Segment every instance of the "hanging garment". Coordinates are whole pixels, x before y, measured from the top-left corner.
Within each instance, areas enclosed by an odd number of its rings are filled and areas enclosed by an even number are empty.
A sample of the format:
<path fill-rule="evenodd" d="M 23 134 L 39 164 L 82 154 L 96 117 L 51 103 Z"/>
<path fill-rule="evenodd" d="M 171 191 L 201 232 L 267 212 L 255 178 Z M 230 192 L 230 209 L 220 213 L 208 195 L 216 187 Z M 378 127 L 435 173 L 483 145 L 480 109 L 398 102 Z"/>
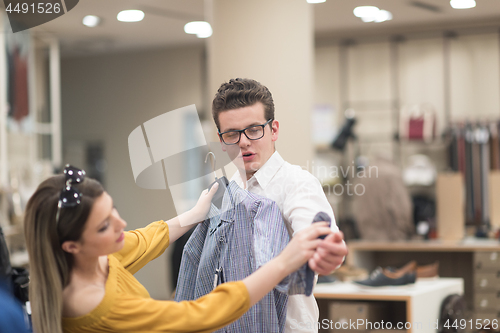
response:
<path fill-rule="evenodd" d="M 481 146 L 479 142 L 479 138 L 482 132 L 480 128 L 476 125 L 474 131 L 474 140 L 472 146 L 472 169 L 473 179 L 474 211 L 474 224 L 479 225 L 481 220 L 482 204 L 482 193 L 481 170 Z"/>
<path fill-rule="evenodd" d="M 370 166 L 376 167 L 377 173 L 376 177 L 359 177 L 354 179 L 353 187 L 360 185 L 363 190 L 363 195 L 357 195 L 352 197 L 352 210 L 362 239 L 380 241 L 388 241 L 405 240 L 409 239 L 414 235 L 415 231 L 412 215 L 412 207 L 411 198 L 408 190 L 403 181 L 400 169 L 392 162 L 380 157 L 370 162 Z"/>
<path fill-rule="evenodd" d="M 458 133 L 459 129 L 455 126 L 453 126 L 448 130 L 447 134 L 449 142 L 448 149 L 448 165 L 451 170 L 456 172 L 459 171 L 459 167 L 458 146 Z"/>
<path fill-rule="evenodd" d="M 458 134 L 457 140 L 458 160 L 459 170 L 465 178 L 466 168 L 465 137 L 465 131 L 464 126 L 463 124 L 459 124 L 458 129 L 457 136 Z"/>
<path fill-rule="evenodd" d="M 465 129 L 465 156 L 466 166 L 465 170 L 466 188 L 466 218 L 467 224 L 473 224 L 475 219 L 475 214 L 474 210 L 475 204 L 473 166 L 473 158 L 474 160 L 473 151 L 474 137 L 472 125 L 469 123 L 467 123 Z"/>
<path fill-rule="evenodd" d="M 487 229 L 489 225 L 489 197 L 488 182 L 490 166 L 490 161 L 489 150 L 490 152 L 489 143 L 490 135 L 487 126 L 481 126 L 478 131 L 477 141 L 479 146 L 480 164 L 480 176 L 481 196 L 480 219 L 479 223 L 482 227 Z"/>
<path fill-rule="evenodd" d="M 489 124 L 490 140 L 490 166 L 491 170 L 496 170 L 500 169 L 500 145 L 497 122 L 493 122 Z"/>
<path fill-rule="evenodd" d="M 10 75 L 9 80 L 9 101 L 10 105 L 9 116 L 10 116 L 17 121 L 20 121 L 29 114 L 28 99 L 28 68 L 26 56 L 22 56 L 19 49 L 17 46 L 9 56 L 9 74 Z"/>
<path fill-rule="evenodd" d="M 273 201 L 241 189 L 235 182 L 231 181 L 223 198 L 221 211 L 212 205 L 209 215 L 211 217 L 198 225 L 184 248 L 175 297 L 175 301 L 193 300 L 209 293 L 218 285 L 225 282 L 242 280 L 281 252 L 289 242 L 290 237 L 277 204 Z M 300 270 L 288 276 L 269 293 L 238 320 L 215 332 L 264 332 L 268 333 L 284 331 L 288 294 L 304 294 L 306 263 Z"/>
<path fill-rule="evenodd" d="M 425 103 L 423 104 L 407 105 L 402 108 L 400 112 L 399 137 L 405 140 L 420 140 L 430 142 L 436 137 L 436 113 L 434 107 L 429 104 Z"/>

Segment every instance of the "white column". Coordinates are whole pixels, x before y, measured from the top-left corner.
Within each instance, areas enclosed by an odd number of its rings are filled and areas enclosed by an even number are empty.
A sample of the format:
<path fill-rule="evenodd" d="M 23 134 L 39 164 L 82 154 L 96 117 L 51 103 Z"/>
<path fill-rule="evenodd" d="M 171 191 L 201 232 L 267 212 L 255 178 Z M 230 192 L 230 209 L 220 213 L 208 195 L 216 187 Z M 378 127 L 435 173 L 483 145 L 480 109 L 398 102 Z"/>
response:
<path fill-rule="evenodd" d="M 54 167 L 62 167 L 62 148 L 61 131 L 62 133 L 61 124 L 61 96 L 60 73 L 60 57 L 59 44 L 57 38 L 51 38 L 49 44 L 49 63 L 50 91 L 51 111 L 52 141 L 51 139 L 52 147 L 52 162 Z"/>
<path fill-rule="evenodd" d="M 312 5 L 303 0 L 212 0 L 207 11 L 213 30 L 213 34 L 208 41 L 209 100 L 211 101 L 220 84 L 236 77 L 256 79 L 271 90 L 275 104 L 275 117 L 280 123 L 280 132 L 276 146 L 283 158 L 291 163 L 306 166 L 313 159 L 313 149 L 311 137 L 311 119 L 312 105 L 314 40 L 313 39 L 313 18 Z"/>

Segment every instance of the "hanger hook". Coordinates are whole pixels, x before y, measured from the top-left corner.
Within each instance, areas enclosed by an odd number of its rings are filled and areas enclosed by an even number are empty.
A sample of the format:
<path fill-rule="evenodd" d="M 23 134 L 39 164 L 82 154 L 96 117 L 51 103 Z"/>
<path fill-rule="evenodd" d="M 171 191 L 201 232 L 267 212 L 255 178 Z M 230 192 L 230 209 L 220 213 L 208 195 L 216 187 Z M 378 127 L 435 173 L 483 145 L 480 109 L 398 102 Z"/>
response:
<path fill-rule="evenodd" d="M 209 152 L 206 156 L 205 161 L 206 164 L 208 159 L 208 158 L 211 154 L 212 158 L 211 160 L 212 162 L 212 169 L 215 174 L 216 169 L 215 171 L 216 159 L 215 154 L 213 152 Z"/>

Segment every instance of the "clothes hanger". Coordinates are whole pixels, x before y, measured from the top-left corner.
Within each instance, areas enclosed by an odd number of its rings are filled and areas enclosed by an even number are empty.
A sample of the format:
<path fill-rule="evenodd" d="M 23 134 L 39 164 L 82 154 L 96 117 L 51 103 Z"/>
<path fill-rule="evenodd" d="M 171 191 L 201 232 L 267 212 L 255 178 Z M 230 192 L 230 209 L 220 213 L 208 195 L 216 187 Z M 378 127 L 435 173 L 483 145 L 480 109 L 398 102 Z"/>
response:
<path fill-rule="evenodd" d="M 220 209 L 222 205 L 222 200 L 227 187 L 229 183 L 225 171 L 223 167 L 220 169 L 222 169 L 223 177 L 217 179 L 215 165 L 216 167 L 216 158 L 214 153 L 213 152 L 209 152 L 206 156 L 205 161 L 205 163 L 207 163 L 208 157 L 212 155 L 212 169 L 214 174 L 215 180 L 215 181 L 210 184 L 208 188 L 209 191 L 215 183 L 219 183 L 219 187 L 217 191 L 212 200 L 212 202 L 216 207 Z"/>

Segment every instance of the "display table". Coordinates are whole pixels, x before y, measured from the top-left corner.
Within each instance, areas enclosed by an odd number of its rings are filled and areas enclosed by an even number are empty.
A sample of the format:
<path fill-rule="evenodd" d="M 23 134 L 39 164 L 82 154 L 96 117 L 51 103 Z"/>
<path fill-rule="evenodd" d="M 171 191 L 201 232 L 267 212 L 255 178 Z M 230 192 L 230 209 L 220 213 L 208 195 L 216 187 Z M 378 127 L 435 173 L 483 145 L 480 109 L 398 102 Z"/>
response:
<path fill-rule="evenodd" d="M 408 333 L 435 333 L 436 322 L 439 317 L 440 307 L 442 302 L 445 297 L 451 294 L 463 294 L 463 279 L 459 278 L 437 278 L 437 279 L 417 281 L 416 283 L 406 286 L 373 288 L 361 287 L 351 282 L 336 282 L 316 285 L 314 292 L 314 296 L 319 300 L 323 299 L 332 300 L 371 301 L 401 301 L 406 303 L 406 328 Z"/>
<path fill-rule="evenodd" d="M 419 265 L 424 265 L 439 261 L 439 277 L 459 277 L 464 279 L 464 296 L 468 307 L 471 312 L 471 319 L 500 319 L 500 242 L 495 240 L 467 238 L 459 241 L 443 241 L 439 240 L 421 241 L 378 242 L 374 241 L 352 241 L 348 242 L 349 253 L 346 259 L 347 264 L 364 268 L 371 271 L 378 266 L 385 267 L 389 266 L 398 267 L 412 260 L 416 260 Z"/>

